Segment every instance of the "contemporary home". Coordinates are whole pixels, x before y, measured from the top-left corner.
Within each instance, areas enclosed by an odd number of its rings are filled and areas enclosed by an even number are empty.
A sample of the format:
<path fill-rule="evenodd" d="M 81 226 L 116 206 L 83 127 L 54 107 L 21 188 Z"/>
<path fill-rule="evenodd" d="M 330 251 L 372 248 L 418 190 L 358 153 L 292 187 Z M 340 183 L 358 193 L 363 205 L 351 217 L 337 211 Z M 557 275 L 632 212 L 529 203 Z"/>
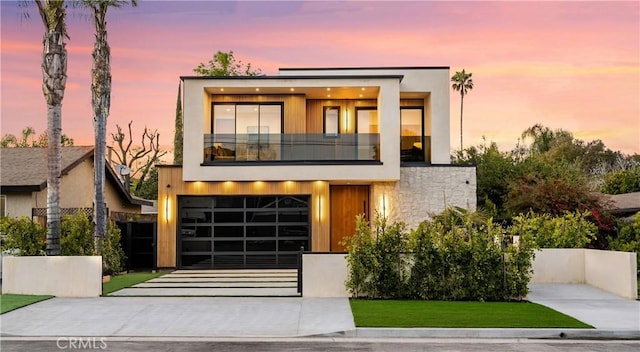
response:
<path fill-rule="evenodd" d="M 183 77 L 184 157 L 182 166 L 161 166 L 159 170 L 157 266 L 163 268 L 294 268 L 299 250 L 318 252 L 344 252 L 344 238 L 353 235 L 356 215 L 362 214 L 371 220 L 376 212 L 392 221 L 402 220 L 412 227 L 448 206 L 457 206 L 474 210 L 476 205 L 476 183 L 475 168 L 450 165 L 449 67 L 388 67 L 390 68 L 281 69 L 277 76 L 239 77 Z"/>
<path fill-rule="evenodd" d="M 42 224 L 46 224 L 47 190 L 47 148 L 1 148 L 0 153 L 0 203 L 2 207 L 0 216 L 20 217 L 25 216 L 32 218 Z M 93 146 L 75 146 L 73 147 L 62 147 L 62 172 L 60 198 L 61 211 L 63 215 L 81 211 L 92 217 L 93 212 L 94 192 L 94 179 Z M 121 214 L 140 214 L 142 205 L 152 205 L 150 201 L 134 197 L 127 192 L 112 168 L 107 165 L 105 192 L 108 211 L 111 218 L 115 219 Z"/>

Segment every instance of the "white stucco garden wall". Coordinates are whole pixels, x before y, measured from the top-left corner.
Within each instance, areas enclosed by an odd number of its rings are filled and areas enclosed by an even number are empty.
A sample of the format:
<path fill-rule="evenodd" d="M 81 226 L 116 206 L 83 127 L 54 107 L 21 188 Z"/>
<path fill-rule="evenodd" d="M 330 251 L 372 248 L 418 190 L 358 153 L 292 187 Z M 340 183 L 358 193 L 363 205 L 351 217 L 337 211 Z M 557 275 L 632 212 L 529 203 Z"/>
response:
<path fill-rule="evenodd" d="M 532 267 L 533 271 L 531 283 L 580 283 L 590 285 L 626 298 L 637 299 L 637 260 L 636 253 L 587 249 L 542 249 L 536 251 Z"/>
<path fill-rule="evenodd" d="M 345 284 L 348 277 L 348 271 L 346 258 L 346 254 L 317 254 L 312 253 L 303 255 L 303 283 L 302 287 L 303 291 L 303 297 L 350 297 L 346 289 Z"/>
<path fill-rule="evenodd" d="M 22 257 L 2 257 L 2 263 L 2 294 L 51 295 L 61 297 L 96 297 L 102 294 L 102 256 L 24 256 Z"/>
<path fill-rule="evenodd" d="M 404 221 L 411 228 L 415 228 L 423 221 L 439 213 L 449 206 L 461 207 L 472 211 L 476 211 L 476 167 L 448 166 L 429 166 L 425 167 L 401 167 L 400 172 L 400 182 L 382 182 L 374 183 L 371 188 L 371 201 L 376 211 L 387 216 L 390 221 Z"/>

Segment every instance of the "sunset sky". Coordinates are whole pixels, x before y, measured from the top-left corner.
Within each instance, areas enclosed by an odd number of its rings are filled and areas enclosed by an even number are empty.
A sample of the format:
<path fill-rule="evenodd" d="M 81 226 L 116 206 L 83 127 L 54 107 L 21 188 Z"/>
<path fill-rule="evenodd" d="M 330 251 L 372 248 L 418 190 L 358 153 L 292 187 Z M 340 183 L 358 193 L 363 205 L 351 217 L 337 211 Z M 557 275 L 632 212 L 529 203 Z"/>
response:
<path fill-rule="evenodd" d="M 116 123 L 124 127 L 131 119 L 136 132 L 146 126 L 161 132 L 161 143 L 171 147 L 179 76 L 193 74 L 192 70 L 198 63 L 208 61 L 215 52 L 233 50 L 238 58 L 272 76 L 282 67 L 451 66 L 451 74 L 463 68 L 473 73 L 474 89 L 465 97 L 464 124 L 465 145 L 480 144 L 483 136 L 505 148 L 513 148 L 522 131 L 536 123 L 572 131 L 578 139 L 601 139 L 610 148 L 628 153 L 640 153 L 640 2 L 459 2 L 396 1 L 376 2 L 315 1 L 298 2 L 139 1 L 137 8 L 111 9 L 107 18 L 112 57 L 113 92 L 108 131 L 114 132 Z M 1 0 L 1 134 L 18 134 L 26 126 L 33 126 L 39 134 L 46 129 L 46 107 L 41 88 L 41 62 L 43 27 L 35 7 L 29 8 L 30 18 L 26 19 L 17 2 Z M 68 80 L 63 106 L 63 132 L 74 139 L 77 145 L 93 145 L 90 83 L 91 55 L 94 37 L 91 21 L 81 10 L 71 10 L 68 16 Z M 458 148 L 460 94 L 451 92 L 451 150 Z"/>

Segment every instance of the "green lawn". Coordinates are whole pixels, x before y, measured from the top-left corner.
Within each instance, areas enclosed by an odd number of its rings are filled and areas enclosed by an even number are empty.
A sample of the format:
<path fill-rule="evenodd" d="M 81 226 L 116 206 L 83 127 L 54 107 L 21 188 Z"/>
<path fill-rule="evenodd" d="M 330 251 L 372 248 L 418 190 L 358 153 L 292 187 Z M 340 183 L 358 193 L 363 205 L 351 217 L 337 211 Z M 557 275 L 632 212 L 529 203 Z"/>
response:
<path fill-rule="evenodd" d="M 364 300 L 352 299 L 350 302 L 356 326 L 361 327 L 397 327 L 401 328 L 412 327 L 469 328 L 593 328 L 573 318 L 538 304 L 521 302 L 456 302 L 434 301 L 382 300 Z"/>
<path fill-rule="evenodd" d="M 0 297 L 0 315 L 10 311 L 35 303 L 54 297 L 49 295 L 31 295 L 9 294 L 2 294 Z"/>
<path fill-rule="evenodd" d="M 156 273 L 144 272 L 138 273 L 131 273 L 115 276 L 111 276 L 110 282 L 103 283 L 102 295 L 105 296 L 115 291 L 125 288 L 130 287 L 136 284 L 147 281 L 154 278 L 164 275 L 165 273 L 160 272 Z"/>

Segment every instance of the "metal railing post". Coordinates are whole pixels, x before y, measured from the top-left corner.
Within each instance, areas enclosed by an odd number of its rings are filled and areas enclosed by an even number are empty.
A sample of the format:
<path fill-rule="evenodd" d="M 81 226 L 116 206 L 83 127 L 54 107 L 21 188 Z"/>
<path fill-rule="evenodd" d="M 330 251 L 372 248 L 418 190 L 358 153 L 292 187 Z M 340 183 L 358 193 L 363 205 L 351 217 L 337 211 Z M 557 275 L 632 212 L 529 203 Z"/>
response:
<path fill-rule="evenodd" d="M 303 261 L 303 256 L 304 248 L 302 245 L 298 254 L 298 261 L 297 265 L 298 269 L 297 276 L 297 291 L 301 296 L 302 294 L 302 281 Z"/>

